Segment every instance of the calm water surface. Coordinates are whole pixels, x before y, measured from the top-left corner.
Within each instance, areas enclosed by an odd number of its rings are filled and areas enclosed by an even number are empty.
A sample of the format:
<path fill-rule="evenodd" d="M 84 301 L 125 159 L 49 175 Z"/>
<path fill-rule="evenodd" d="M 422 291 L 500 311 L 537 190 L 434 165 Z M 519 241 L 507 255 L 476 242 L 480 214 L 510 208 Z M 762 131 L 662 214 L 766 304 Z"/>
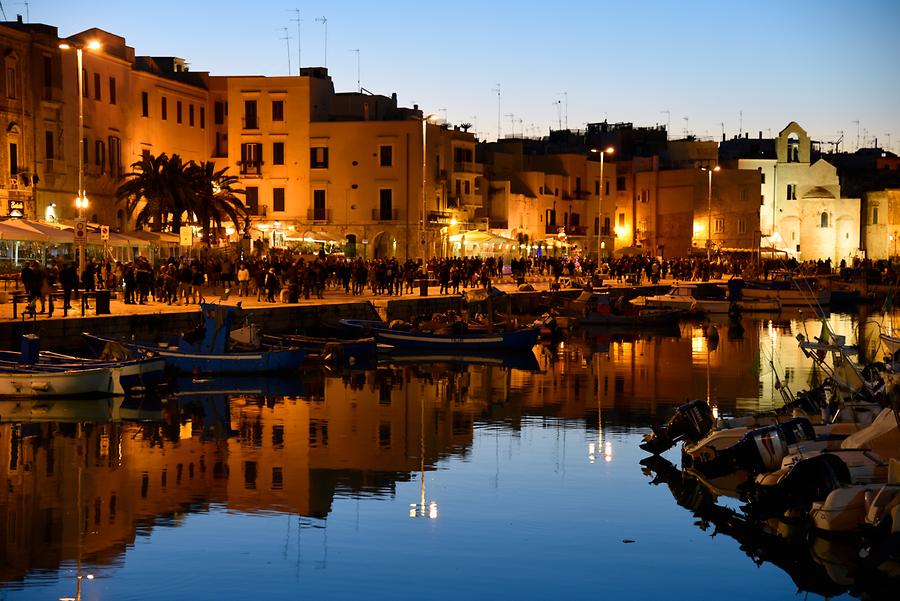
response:
<path fill-rule="evenodd" d="M 299 597 L 313 599 L 606 598 L 795 599 L 842 593 L 852 581 L 829 548 L 789 547 L 788 571 L 766 560 L 756 562 L 741 548 L 755 549 L 741 529 L 697 518 L 672 497 L 684 491 L 650 483 L 654 476 L 642 470 L 637 444 L 651 420 L 663 420 L 674 404 L 708 396 L 722 415 L 776 405 L 772 365 L 796 391 L 805 387 L 810 365 L 796 349 L 796 333 L 818 334 L 820 326 L 796 313 L 775 321 L 745 319 L 741 328 L 718 323 L 719 343 L 710 345 L 706 329 L 692 324 L 665 335 L 614 335 L 584 331 L 551 349 L 535 349 L 537 372 L 490 365 L 385 365 L 371 371 L 306 373 L 301 382 L 273 380 L 197 382 L 166 406 L 98 403 L 0 403 L 0 469 L 6 484 L 0 492 L 0 599 L 63 599 L 81 594 L 82 599 L 207 599 Z M 858 320 L 836 315 L 830 319 L 836 331 L 853 336 Z"/>

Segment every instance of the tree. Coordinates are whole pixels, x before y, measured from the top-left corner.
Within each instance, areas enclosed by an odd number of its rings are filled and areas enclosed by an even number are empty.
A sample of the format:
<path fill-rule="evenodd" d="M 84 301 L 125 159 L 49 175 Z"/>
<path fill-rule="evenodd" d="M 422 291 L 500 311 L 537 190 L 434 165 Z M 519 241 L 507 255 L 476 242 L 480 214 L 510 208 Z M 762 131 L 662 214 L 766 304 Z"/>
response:
<path fill-rule="evenodd" d="M 188 168 L 177 153 L 169 157 L 165 153 L 155 156 L 146 152 L 140 160 L 132 164 L 132 172 L 126 174 L 126 180 L 116 191 L 117 202 L 125 204 L 126 208 L 138 227 L 148 226 L 152 231 L 162 231 L 167 225 L 174 231 L 178 231 L 186 214 L 190 215 L 193 203 L 192 192 Z"/>
<path fill-rule="evenodd" d="M 238 195 L 243 195 L 246 191 L 233 188 L 238 181 L 236 176 L 226 174 L 228 167 L 216 171 L 214 161 L 192 163 L 187 167 L 193 190 L 193 213 L 196 222 L 202 230 L 204 239 L 208 245 L 222 228 L 223 221 L 230 221 L 237 231 L 241 229 L 249 212 Z"/>

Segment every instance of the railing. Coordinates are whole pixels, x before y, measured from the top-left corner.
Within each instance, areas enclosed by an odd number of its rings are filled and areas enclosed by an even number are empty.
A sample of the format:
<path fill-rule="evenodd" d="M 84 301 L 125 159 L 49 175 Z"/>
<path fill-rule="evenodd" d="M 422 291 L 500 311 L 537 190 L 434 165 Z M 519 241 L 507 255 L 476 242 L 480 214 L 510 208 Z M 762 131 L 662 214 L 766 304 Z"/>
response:
<path fill-rule="evenodd" d="M 562 226 L 556 224 L 552 224 L 548 223 L 545 227 L 545 234 L 554 235 L 558 234 Z"/>
<path fill-rule="evenodd" d="M 250 175 L 261 176 L 261 171 L 262 161 L 240 161 L 239 163 L 241 175 Z"/>
<path fill-rule="evenodd" d="M 399 215 L 400 213 L 398 209 L 386 210 L 376 209 L 372 209 L 372 221 L 397 221 L 400 219 Z"/>
<path fill-rule="evenodd" d="M 585 200 L 589 198 L 590 194 L 587 190 L 576 190 L 571 193 L 573 197 L 578 200 Z"/>
<path fill-rule="evenodd" d="M 454 171 L 459 172 L 466 173 L 483 174 L 483 165 L 477 163 L 471 162 L 454 162 Z"/>
<path fill-rule="evenodd" d="M 583 226 L 579 225 L 580 226 L 568 226 L 565 230 L 568 236 L 587 236 L 587 226 Z"/>
<path fill-rule="evenodd" d="M 452 218 L 452 213 L 448 211 L 428 211 L 428 223 L 434 225 L 438 224 L 443 225 L 449 224 Z"/>
<path fill-rule="evenodd" d="M 307 214 L 307 220 L 311 222 L 315 222 L 328 223 L 332 222 L 332 209 L 316 208 L 318 209 L 308 209 Z"/>

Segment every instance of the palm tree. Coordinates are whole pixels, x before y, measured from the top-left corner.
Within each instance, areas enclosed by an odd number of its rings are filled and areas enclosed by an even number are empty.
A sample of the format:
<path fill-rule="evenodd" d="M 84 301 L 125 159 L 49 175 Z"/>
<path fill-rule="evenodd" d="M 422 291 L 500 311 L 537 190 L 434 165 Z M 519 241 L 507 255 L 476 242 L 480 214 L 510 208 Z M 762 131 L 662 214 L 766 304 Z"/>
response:
<path fill-rule="evenodd" d="M 188 171 L 192 163 L 185 164 L 179 155 L 175 154 L 169 157 L 164 153 L 156 156 L 146 152 L 140 160 L 132 164 L 132 172 L 126 174 L 126 180 L 116 191 L 117 201 L 125 204 L 137 227 L 149 226 L 152 231 L 160 231 L 169 225 L 173 231 L 178 231 L 183 222 L 185 214 L 190 215 L 194 205 L 190 175 Z"/>
<path fill-rule="evenodd" d="M 238 196 L 246 192 L 232 187 L 240 180 L 235 176 L 226 174 L 228 167 L 216 171 L 214 161 L 197 163 L 190 162 L 186 173 L 190 177 L 193 195 L 192 211 L 196 221 L 203 233 L 204 240 L 209 245 L 214 237 L 222 228 L 223 221 L 230 221 L 237 230 L 241 230 L 249 212 L 243 202 Z"/>

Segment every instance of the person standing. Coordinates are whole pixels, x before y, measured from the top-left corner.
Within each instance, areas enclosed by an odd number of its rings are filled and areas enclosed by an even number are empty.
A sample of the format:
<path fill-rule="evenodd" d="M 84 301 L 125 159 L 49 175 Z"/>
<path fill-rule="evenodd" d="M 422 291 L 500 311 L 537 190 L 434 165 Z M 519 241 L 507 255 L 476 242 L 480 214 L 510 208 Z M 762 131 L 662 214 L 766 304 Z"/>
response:
<path fill-rule="evenodd" d="M 249 296 L 249 289 L 250 273 L 245 263 L 242 263 L 238 269 L 237 276 L 239 291 L 239 297 Z"/>
<path fill-rule="evenodd" d="M 69 262 L 65 264 L 60 272 L 59 280 L 63 289 L 64 301 L 64 310 L 72 309 L 71 302 L 72 294 L 73 290 L 77 290 L 78 280 L 75 267 L 73 263 Z"/>

